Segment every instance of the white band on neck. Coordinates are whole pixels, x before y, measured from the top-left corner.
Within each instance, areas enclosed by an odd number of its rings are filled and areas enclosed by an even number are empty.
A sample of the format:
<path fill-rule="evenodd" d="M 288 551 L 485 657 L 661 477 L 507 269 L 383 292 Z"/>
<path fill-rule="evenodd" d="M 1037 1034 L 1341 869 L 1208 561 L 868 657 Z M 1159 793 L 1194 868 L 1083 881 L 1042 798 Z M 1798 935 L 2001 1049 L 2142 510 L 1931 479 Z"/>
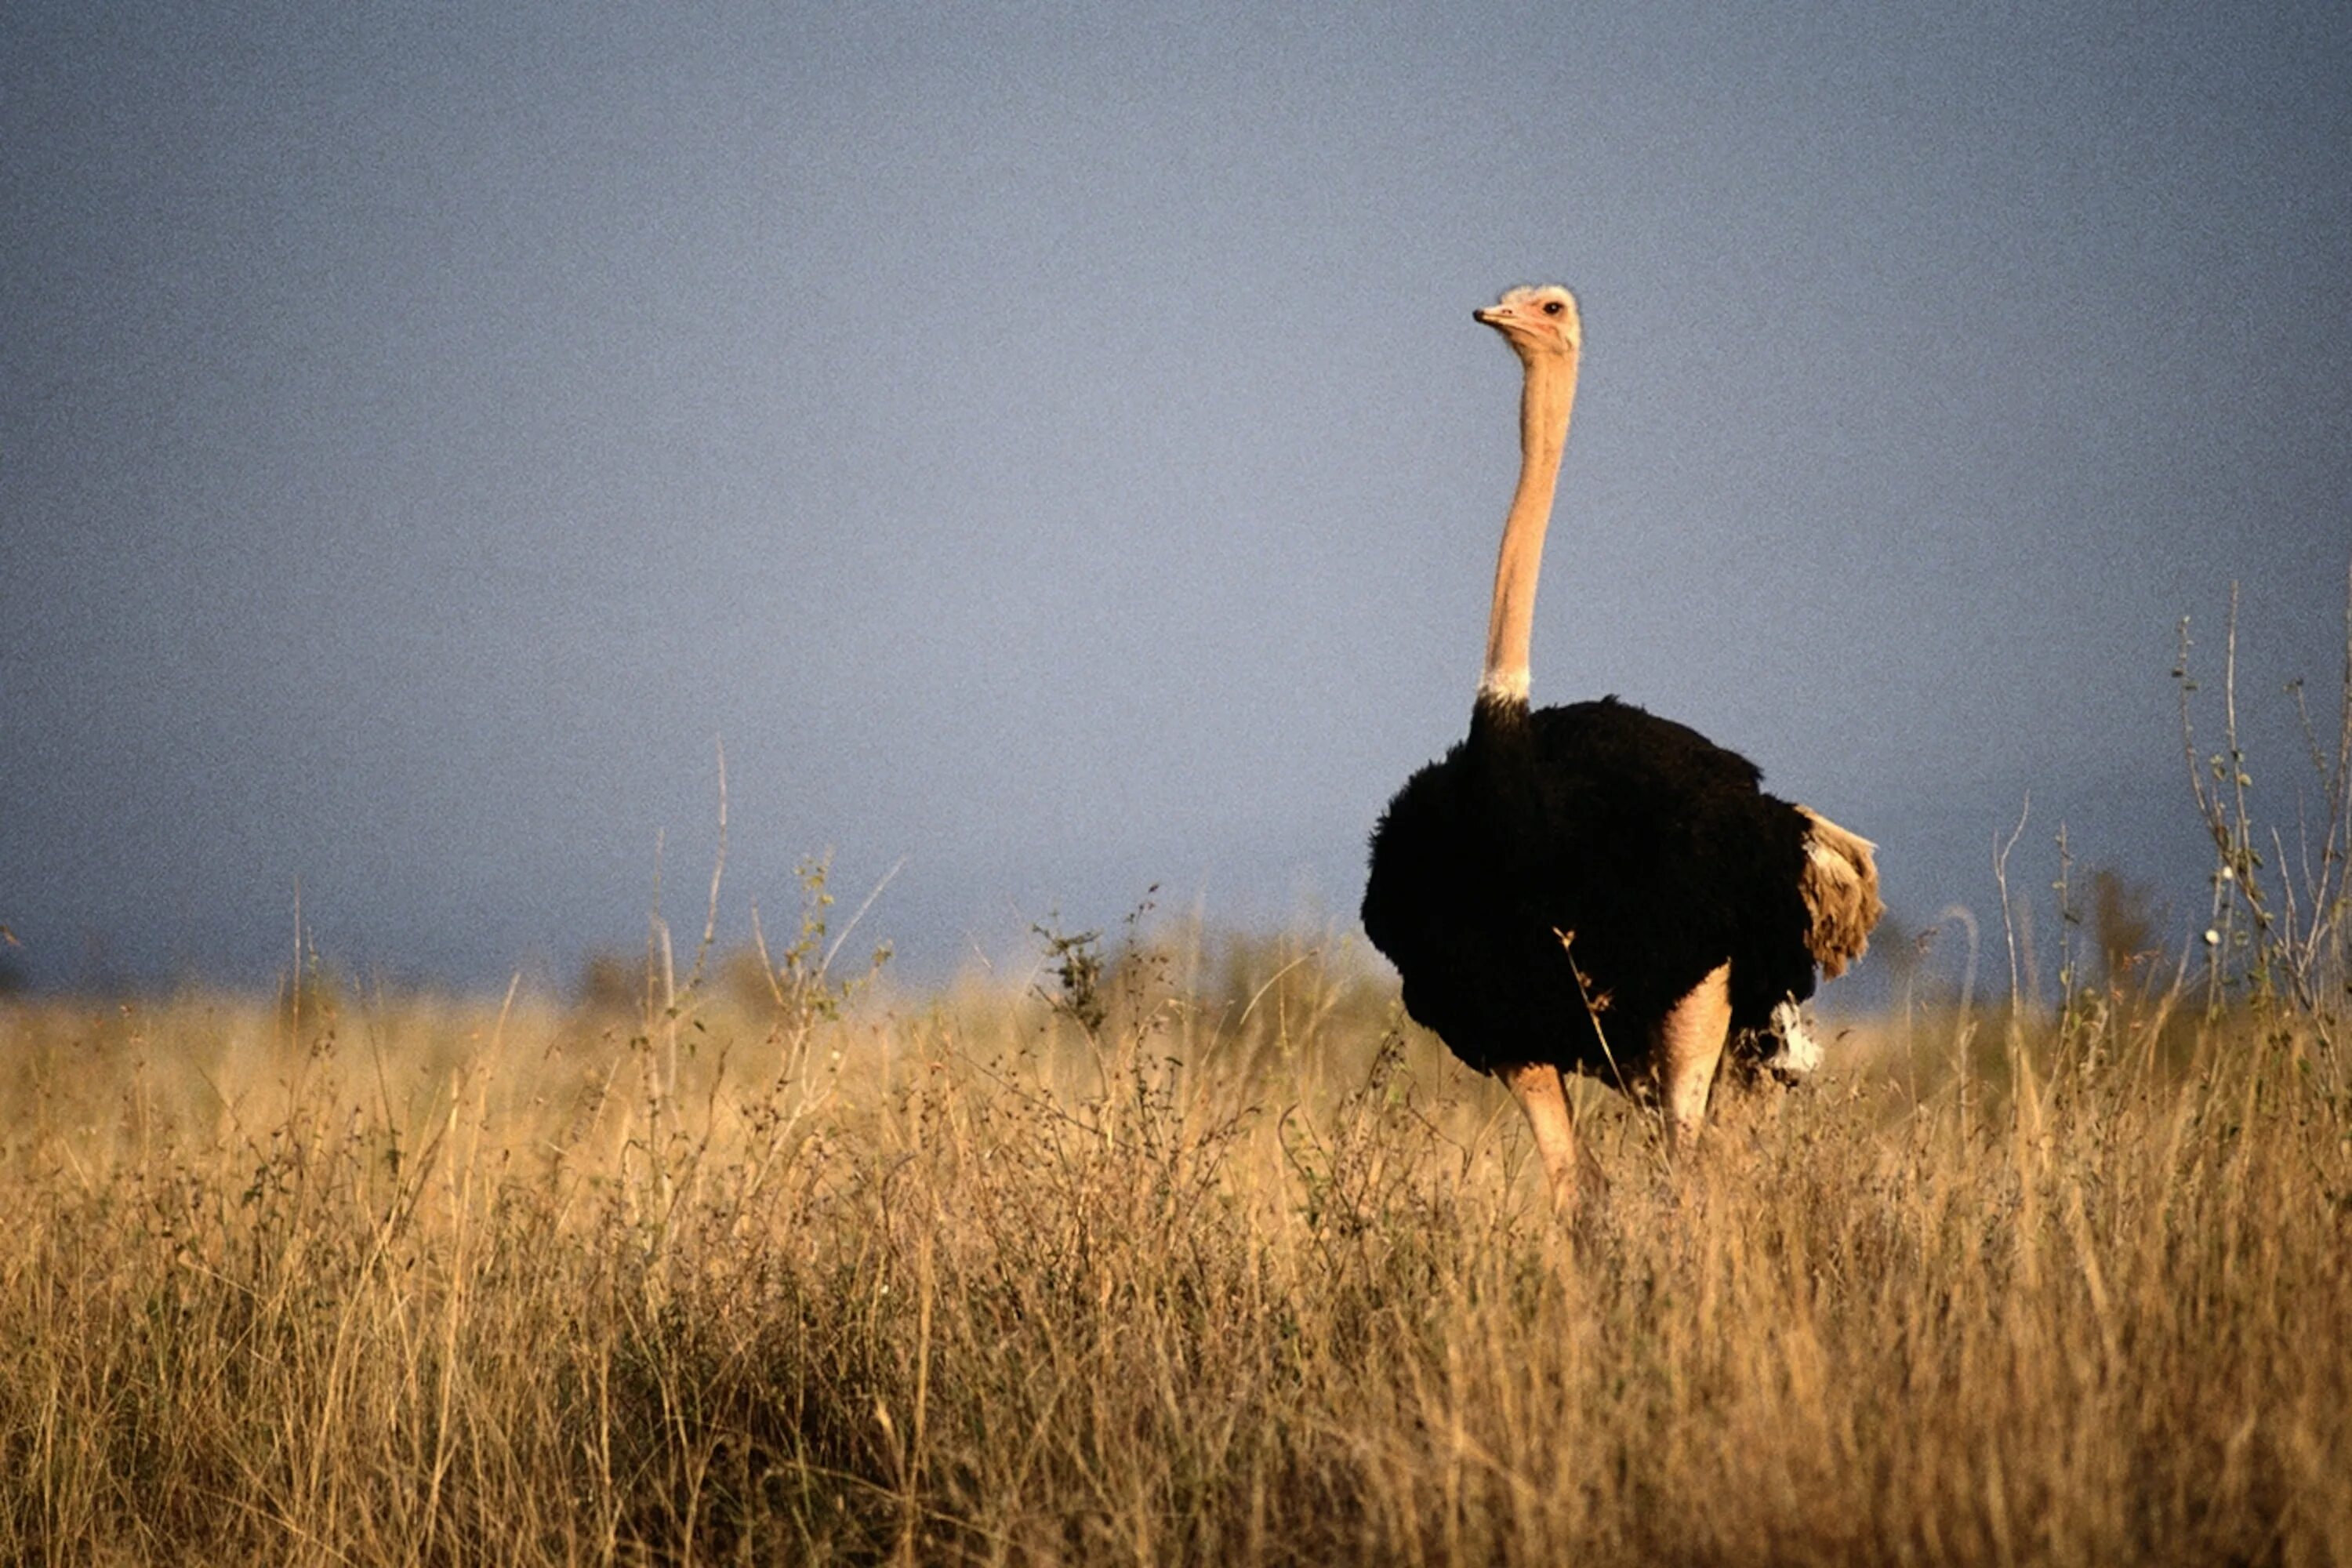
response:
<path fill-rule="evenodd" d="M 1528 698 L 1529 683 L 1527 669 L 1521 668 L 1517 670 L 1489 671 L 1482 679 L 1478 692 L 1482 699 L 1525 704 Z"/>

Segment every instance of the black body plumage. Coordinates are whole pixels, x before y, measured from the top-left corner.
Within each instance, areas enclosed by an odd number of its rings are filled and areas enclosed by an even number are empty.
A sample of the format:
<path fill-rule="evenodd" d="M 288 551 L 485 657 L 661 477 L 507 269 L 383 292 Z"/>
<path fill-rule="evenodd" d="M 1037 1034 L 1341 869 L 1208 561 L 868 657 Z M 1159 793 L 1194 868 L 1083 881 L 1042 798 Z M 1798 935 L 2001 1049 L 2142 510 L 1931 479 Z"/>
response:
<path fill-rule="evenodd" d="M 1532 1061 L 1604 1075 L 1638 1069 L 1655 1021 L 1717 965 L 1730 960 L 1734 1050 L 1747 1031 L 1766 1029 L 1775 1004 L 1811 995 L 1815 979 L 1801 882 L 1808 823 L 1794 806 L 1762 792 L 1757 766 L 1690 729 L 1612 698 L 1542 710 L 1482 697 L 1466 739 L 1407 780 L 1374 830 L 1361 920 L 1372 942 L 1401 971 L 1406 1009 L 1474 1069 Z"/>

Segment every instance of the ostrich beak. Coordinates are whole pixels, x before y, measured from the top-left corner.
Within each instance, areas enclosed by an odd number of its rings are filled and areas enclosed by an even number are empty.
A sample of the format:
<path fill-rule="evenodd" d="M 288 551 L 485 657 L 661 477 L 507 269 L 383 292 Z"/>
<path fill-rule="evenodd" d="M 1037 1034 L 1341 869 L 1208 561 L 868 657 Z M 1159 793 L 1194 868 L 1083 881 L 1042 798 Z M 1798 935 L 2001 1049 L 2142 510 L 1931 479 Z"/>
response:
<path fill-rule="evenodd" d="M 1515 312 L 1509 307 L 1499 306 L 1474 309 L 1474 320 L 1483 324 L 1499 327 L 1515 318 Z"/>

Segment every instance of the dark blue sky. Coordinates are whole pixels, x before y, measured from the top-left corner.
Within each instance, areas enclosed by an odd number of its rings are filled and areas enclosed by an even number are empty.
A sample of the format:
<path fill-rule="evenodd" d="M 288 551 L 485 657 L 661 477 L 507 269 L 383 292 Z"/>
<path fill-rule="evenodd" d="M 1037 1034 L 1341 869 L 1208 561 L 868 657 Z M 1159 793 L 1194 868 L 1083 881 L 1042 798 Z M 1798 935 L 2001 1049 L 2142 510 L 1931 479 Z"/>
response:
<path fill-rule="evenodd" d="M 487 985 L 520 964 L 561 980 L 584 946 L 636 939 L 663 832 L 673 917 L 696 921 L 714 839 L 713 737 L 725 738 L 733 816 L 728 934 L 792 902 L 794 859 L 832 846 L 853 894 L 905 861 L 868 922 L 922 975 L 1018 947 L 1033 918 L 1105 923 L 1142 895 L 1242 922 L 1351 911 L 1364 834 L 1391 790 L 1464 726 L 1515 446 L 1516 363 L 1468 315 L 1508 282 L 1559 279 L 1583 295 L 1589 349 L 1536 630 L 1537 700 L 1621 692 L 1756 756 L 1775 786 L 1880 839 L 1898 913 L 1989 900 L 1988 846 L 2032 789 L 2038 889 L 2063 817 L 2080 854 L 2154 878 L 2184 921 L 2200 893 L 2168 671 L 2181 613 L 2213 654 L 2230 582 L 2244 583 L 2248 710 L 2274 712 L 2285 677 L 2337 673 L 2352 510 L 2352 13 L 2340 6 L 1969 8 L 1937 21 L 1874 6 L 1076 7 L 89 5 L 31 0 L 0 15 L 0 910 L 37 982 L 194 973 L 266 981 L 290 952 L 295 882 L 320 951 L 345 968 Z M 2288 755 L 2257 803 L 2291 816 Z"/>

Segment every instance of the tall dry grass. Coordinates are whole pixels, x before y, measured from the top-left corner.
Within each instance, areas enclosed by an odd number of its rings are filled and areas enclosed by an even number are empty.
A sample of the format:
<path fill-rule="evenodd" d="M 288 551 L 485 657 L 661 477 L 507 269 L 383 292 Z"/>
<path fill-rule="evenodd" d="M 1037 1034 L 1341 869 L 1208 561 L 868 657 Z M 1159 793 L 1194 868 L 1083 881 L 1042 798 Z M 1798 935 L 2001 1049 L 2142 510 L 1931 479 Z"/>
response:
<path fill-rule="evenodd" d="M 985 989 L 819 1007 L 806 992 L 753 1011 L 714 993 L 620 1016 L 519 999 L 504 1009 L 331 998 L 8 1006 L 0 1029 L 0 1559 L 22 1562 L 2346 1562 L 2352 1554 L 2352 1134 L 2341 1060 L 2293 1011 L 2183 1008 L 2130 995 L 2016 1029 L 1945 1012 L 1846 1037 L 1828 1082 L 1733 1101 L 1697 1161 L 1669 1171 L 1649 1128 L 1612 1098 L 1591 1106 L 1613 1192 L 1580 1239 L 1549 1220 L 1515 1110 L 1394 1020 L 1389 996 L 1334 947 L 1161 952 L 1080 975 L 1086 998 Z"/>

